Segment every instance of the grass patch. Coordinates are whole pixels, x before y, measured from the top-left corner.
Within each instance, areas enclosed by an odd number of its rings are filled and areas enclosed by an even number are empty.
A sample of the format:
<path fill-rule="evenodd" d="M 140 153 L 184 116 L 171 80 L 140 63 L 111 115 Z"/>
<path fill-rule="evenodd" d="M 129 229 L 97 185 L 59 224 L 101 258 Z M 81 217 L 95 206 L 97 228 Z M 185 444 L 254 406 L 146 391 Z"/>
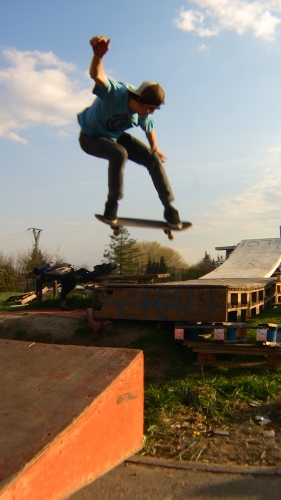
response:
<path fill-rule="evenodd" d="M 8 303 L 6 303 L 6 301 L 9 297 L 14 296 L 20 295 L 21 292 L 13 291 L 15 292 L 0 292 L 0 310 L 9 310 L 10 308 L 10 304 Z"/>
<path fill-rule="evenodd" d="M 262 370 L 245 372 L 245 369 L 223 369 L 225 370 L 211 369 L 201 371 L 200 377 L 189 376 L 172 380 L 167 380 L 162 383 L 154 384 L 148 384 L 145 390 L 145 443 L 141 454 L 155 454 L 157 449 L 168 443 L 175 440 L 178 435 L 182 436 L 183 423 L 192 422 L 192 438 L 196 433 L 194 422 L 202 425 L 205 430 L 218 427 L 227 428 L 253 421 L 255 415 L 267 412 L 266 408 L 269 402 L 280 400 L 280 370 L 274 371 Z M 255 402 L 257 407 L 251 408 L 251 402 Z M 278 421 L 279 428 L 281 421 L 281 414 L 279 414 Z M 183 458 L 182 454 L 179 458 Z"/>
<path fill-rule="evenodd" d="M 174 324 L 164 323 L 154 324 L 151 322 L 145 322 L 144 325 L 143 334 L 138 336 L 138 337 L 125 346 L 130 348 L 146 350 L 151 348 L 152 344 L 154 348 L 159 348 L 162 350 L 166 350 L 174 346 L 173 333 Z M 133 321 L 131 327 L 134 328 Z"/>
<path fill-rule="evenodd" d="M 257 325 L 260 323 L 273 323 L 280 324 L 281 326 L 281 304 L 280 302 L 280 306 L 274 306 L 276 307 L 266 309 L 253 319 L 253 324 Z"/>
<path fill-rule="evenodd" d="M 162 383 L 147 382 L 145 390 L 145 444 L 141 454 L 154 454 L 164 447 L 169 448 L 168 443 L 176 439 L 178 428 L 182 428 L 183 421 L 197 421 L 206 427 L 208 422 L 209 427 L 218 426 L 222 427 L 239 425 L 244 422 L 253 422 L 254 416 L 268 411 L 268 406 L 276 409 L 277 401 L 280 409 L 281 391 L 281 369 L 269 370 L 265 368 L 259 369 L 232 368 L 224 367 L 195 369 L 186 359 L 186 363 L 178 363 L 175 371 L 171 372 Z M 281 324 L 281 307 L 265 310 L 265 311 L 253 320 L 253 326 L 262 323 L 272 323 Z M 256 330 L 247 331 L 247 342 L 255 342 Z M 166 342 L 165 350 L 176 353 L 176 344 L 172 348 L 170 343 Z M 277 419 L 279 428 L 281 423 L 281 411 L 279 411 Z M 145 339 L 143 339 L 144 354 L 146 352 Z M 187 454 L 189 460 L 192 456 L 191 450 Z M 253 401 L 257 406 L 250 406 Z"/>

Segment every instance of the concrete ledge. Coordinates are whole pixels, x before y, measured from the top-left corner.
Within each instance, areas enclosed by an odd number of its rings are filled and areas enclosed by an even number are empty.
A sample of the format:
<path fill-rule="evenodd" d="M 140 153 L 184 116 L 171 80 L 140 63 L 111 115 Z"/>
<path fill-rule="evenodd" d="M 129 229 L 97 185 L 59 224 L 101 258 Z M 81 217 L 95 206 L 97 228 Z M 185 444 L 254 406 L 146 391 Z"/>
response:
<path fill-rule="evenodd" d="M 226 464 L 217 464 L 190 462 L 181 460 L 180 462 L 172 459 L 165 459 L 135 455 L 126 460 L 127 463 L 159 467 L 188 470 L 208 472 L 216 473 L 239 474 L 243 475 L 247 474 L 273 476 L 281 476 L 281 467 L 271 467 L 235 465 L 230 463 Z"/>

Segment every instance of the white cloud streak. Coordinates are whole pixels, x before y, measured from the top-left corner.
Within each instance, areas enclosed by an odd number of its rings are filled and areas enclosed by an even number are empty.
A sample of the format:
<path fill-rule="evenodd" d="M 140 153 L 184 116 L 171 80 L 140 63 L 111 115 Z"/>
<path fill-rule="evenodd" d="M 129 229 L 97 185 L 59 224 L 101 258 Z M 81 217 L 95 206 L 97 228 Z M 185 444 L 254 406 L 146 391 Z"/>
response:
<path fill-rule="evenodd" d="M 81 89 L 82 85 L 68 76 L 69 73 L 74 74 L 76 67 L 72 64 L 62 61 L 54 53 L 26 52 L 21 52 L 15 49 L 5 49 L 2 54 L 9 64 L 5 67 L 0 68 L 0 136 L 25 144 L 27 143 L 26 139 L 20 136 L 18 132 L 40 125 L 45 125 L 56 128 L 65 127 L 76 120 L 76 114 L 89 103 L 90 96 L 89 89 Z"/>
<path fill-rule="evenodd" d="M 185 9 L 183 6 L 174 22 L 177 28 L 186 32 L 191 32 L 200 37 L 210 37 L 217 36 L 223 31 L 235 31 L 238 35 L 242 35 L 247 32 L 252 32 L 256 38 L 260 38 L 266 41 L 273 41 L 277 27 L 281 22 L 281 0 L 258 0 L 254 1 L 240 0 L 189 0 L 187 3 L 196 8 Z"/>
<path fill-rule="evenodd" d="M 197 48 L 198 53 L 199 52 L 204 52 L 209 51 L 210 47 L 209 47 L 204 44 L 203 44 L 201 45 Z"/>
<path fill-rule="evenodd" d="M 208 210 L 203 213 L 199 226 L 207 226 L 207 232 L 220 234 L 224 231 L 228 232 L 232 228 L 234 233 L 240 230 L 266 230 L 273 226 L 279 227 L 281 223 L 280 195 L 281 175 L 280 169 L 281 151 L 281 147 L 275 146 L 266 151 L 262 163 L 264 170 L 260 170 L 256 176 L 252 186 L 245 188 L 241 188 L 241 192 L 235 195 L 226 197 L 222 196 L 217 199 Z"/>

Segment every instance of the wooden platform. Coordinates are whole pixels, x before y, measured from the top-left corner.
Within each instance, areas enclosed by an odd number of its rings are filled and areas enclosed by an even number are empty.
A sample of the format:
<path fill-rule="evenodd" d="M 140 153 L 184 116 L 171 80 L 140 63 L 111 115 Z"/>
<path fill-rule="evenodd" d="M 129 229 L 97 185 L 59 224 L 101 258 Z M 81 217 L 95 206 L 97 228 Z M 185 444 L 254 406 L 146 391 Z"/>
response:
<path fill-rule="evenodd" d="M 229 361 L 221 361 L 217 359 L 217 355 L 226 354 L 232 354 L 238 356 L 262 356 L 266 358 L 265 366 L 268 368 L 275 368 L 281 364 L 281 345 L 272 345 L 268 344 L 260 346 L 259 345 L 242 343 L 241 344 L 235 343 L 221 343 L 221 344 L 213 342 L 208 343 L 206 342 L 194 342 L 194 343 L 185 340 L 183 344 L 197 354 L 197 360 L 194 364 L 201 366 L 219 366 L 223 365 L 234 366 L 253 366 L 253 362 L 246 363 L 241 360 Z M 261 365 L 261 362 L 258 362 L 257 365 Z"/>
<path fill-rule="evenodd" d="M 93 309 L 93 318 L 140 320 L 165 321 L 197 321 L 198 317 L 202 321 L 209 321 L 211 317 L 213 321 L 226 321 L 227 317 L 227 288 L 222 284 L 213 285 L 209 283 L 207 285 L 196 280 L 196 282 L 191 281 L 173 283 L 143 284 L 111 284 L 100 287 L 95 290 Z"/>
<path fill-rule="evenodd" d="M 14 341 L 0 340 L 1 383 L 0 388 L 0 500 L 55 500 L 67 498 L 73 493 L 123 461 L 142 448 L 143 442 L 143 355 L 141 351 L 124 349 L 53 345 Z"/>
<path fill-rule="evenodd" d="M 222 322 L 227 321 L 240 321 L 257 314 L 275 302 L 276 290 L 275 278 L 265 279 L 203 279 L 164 283 L 150 284 L 109 284 L 96 288 L 94 292 L 93 309 L 93 319 L 113 319 L 165 321 L 173 321 L 177 322 L 184 321 Z"/>

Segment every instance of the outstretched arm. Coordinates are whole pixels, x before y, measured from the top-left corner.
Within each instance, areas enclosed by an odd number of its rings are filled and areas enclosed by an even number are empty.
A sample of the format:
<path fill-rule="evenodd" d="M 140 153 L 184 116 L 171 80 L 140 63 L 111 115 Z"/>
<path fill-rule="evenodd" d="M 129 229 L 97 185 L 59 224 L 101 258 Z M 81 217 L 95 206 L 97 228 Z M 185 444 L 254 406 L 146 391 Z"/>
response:
<path fill-rule="evenodd" d="M 104 36 L 95 36 L 89 41 L 93 49 L 94 55 L 92 59 L 89 71 L 91 78 L 97 83 L 98 87 L 102 87 L 106 84 L 107 78 L 104 72 L 103 63 L 103 58 L 106 53 L 109 49 L 110 39 L 107 40 Z"/>
<path fill-rule="evenodd" d="M 160 159 L 163 163 L 167 160 L 166 156 L 158 149 L 155 131 L 153 130 L 149 132 L 146 132 L 146 136 L 150 146 L 151 150 L 155 152 L 159 155 Z"/>

